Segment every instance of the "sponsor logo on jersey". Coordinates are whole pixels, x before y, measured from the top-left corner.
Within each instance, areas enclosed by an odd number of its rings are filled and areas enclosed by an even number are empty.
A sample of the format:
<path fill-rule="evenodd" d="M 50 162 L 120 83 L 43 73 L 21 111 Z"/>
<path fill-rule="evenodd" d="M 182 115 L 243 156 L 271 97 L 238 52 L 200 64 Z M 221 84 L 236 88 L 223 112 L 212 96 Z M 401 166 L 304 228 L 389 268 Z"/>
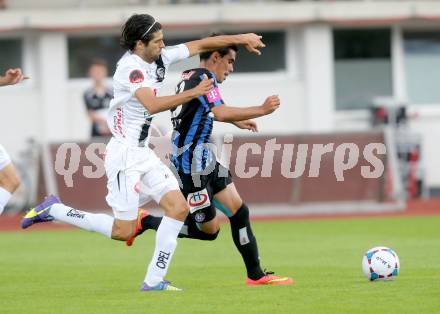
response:
<path fill-rule="evenodd" d="M 189 78 L 196 72 L 194 71 L 189 71 L 191 72 L 183 73 L 182 74 L 181 79 L 184 80 L 189 80 Z"/>
<path fill-rule="evenodd" d="M 118 109 L 117 107 L 116 113 L 113 118 L 113 129 L 114 129 L 116 133 L 120 134 L 121 136 L 125 138 L 125 134 L 123 132 L 123 126 L 122 128 L 123 120 L 123 109 L 124 108 L 120 107 Z"/>
<path fill-rule="evenodd" d="M 190 207 L 190 212 L 193 213 L 198 210 L 204 208 L 205 208 L 211 205 L 208 192 L 207 192 L 206 188 L 203 190 L 189 194 L 187 198 L 187 202 Z"/>
<path fill-rule="evenodd" d="M 70 209 L 67 214 L 68 217 L 78 218 L 80 219 L 84 219 L 85 215 L 85 214 L 74 209 Z"/>
<path fill-rule="evenodd" d="M 214 87 L 206 94 L 206 96 L 209 102 L 215 102 L 221 100 L 221 97 L 218 88 Z"/>
<path fill-rule="evenodd" d="M 136 70 L 131 71 L 129 75 L 129 79 L 131 83 L 140 83 L 144 81 L 144 76 L 142 72 L 142 71 L 136 69 Z"/>
<path fill-rule="evenodd" d="M 165 269 L 167 265 L 168 261 L 170 257 L 170 253 L 172 252 L 165 253 L 167 252 L 160 251 L 157 259 L 156 266 L 162 269 Z"/>

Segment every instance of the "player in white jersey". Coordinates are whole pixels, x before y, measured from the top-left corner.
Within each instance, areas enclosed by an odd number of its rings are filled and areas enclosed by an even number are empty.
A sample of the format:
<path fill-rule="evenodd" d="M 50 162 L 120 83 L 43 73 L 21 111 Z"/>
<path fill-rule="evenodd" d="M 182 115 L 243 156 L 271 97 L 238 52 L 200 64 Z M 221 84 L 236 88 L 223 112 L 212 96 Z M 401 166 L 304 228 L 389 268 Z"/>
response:
<path fill-rule="evenodd" d="M 4 208 L 8 202 L 11 197 L 13 192 L 17 189 L 20 184 L 20 180 L 7 152 L 1 144 L 0 146 L 0 214 L 3 212 Z M 13 85 L 18 83 L 28 78 L 22 74 L 21 69 L 17 68 L 7 70 L 4 76 L 0 76 L 0 86 Z"/>
<path fill-rule="evenodd" d="M 170 64 L 203 52 L 233 45 L 243 45 L 251 52 L 259 53 L 258 49 L 264 47 L 260 36 L 249 34 L 211 37 L 171 47 L 165 47 L 160 23 L 148 14 L 135 14 L 125 23 L 120 42 L 127 52 L 119 61 L 114 77 L 114 98 L 110 105 L 108 123 L 113 136 L 107 147 L 105 163 L 108 193 L 106 200 L 113 210 L 114 218 L 108 215 L 79 211 L 61 204 L 55 196 L 51 196 L 38 206 L 27 213 L 22 222 L 22 227 L 26 228 L 34 223 L 49 221 L 55 219 L 123 241 L 130 239 L 136 232 L 137 207 L 152 199 L 156 201 L 164 211 L 164 216 L 156 234 L 156 246 L 144 281 L 141 288 L 142 291 L 162 290 L 181 290 L 172 286 L 163 278 L 166 274 L 177 244 L 177 238 L 189 210 L 187 203 L 180 191 L 178 183 L 172 172 L 165 166 L 148 146 L 148 130 L 154 114 L 172 109 L 195 98 L 208 94 L 212 89 L 212 81 L 205 77 L 198 86 L 177 95 L 156 97 L 158 90 L 163 86 L 165 77 Z"/>

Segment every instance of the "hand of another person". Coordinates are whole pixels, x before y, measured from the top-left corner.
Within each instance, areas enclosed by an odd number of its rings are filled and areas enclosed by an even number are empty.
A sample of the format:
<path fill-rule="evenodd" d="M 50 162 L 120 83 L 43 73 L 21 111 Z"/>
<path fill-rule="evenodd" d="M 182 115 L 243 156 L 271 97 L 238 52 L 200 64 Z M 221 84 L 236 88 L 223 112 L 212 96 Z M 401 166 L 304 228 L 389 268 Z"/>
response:
<path fill-rule="evenodd" d="M 241 129 L 245 129 L 249 130 L 253 132 L 258 132 L 258 129 L 257 124 L 255 121 L 251 120 L 244 120 L 242 121 L 236 121 L 235 120 L 234 125 Z"/>
<path fill-rule="evenodd" d="M 274 95 L 267 97 L 265 101 L 262 106 L 261 106 L 265 115 L 270 114 L 279 108 L 280 104 L 280 100 L 278 96 L 277 95 Z"/>
<path fill-rule="evenodd" d="M 24 80 L 29 79 L 29 77 L 23 75 L 22 71 L 20 68 L 16 68 L 14 69 L 10 69 L 6 71 L 5 76 L 0 79 L 0 85 L 14 85 Z"/>

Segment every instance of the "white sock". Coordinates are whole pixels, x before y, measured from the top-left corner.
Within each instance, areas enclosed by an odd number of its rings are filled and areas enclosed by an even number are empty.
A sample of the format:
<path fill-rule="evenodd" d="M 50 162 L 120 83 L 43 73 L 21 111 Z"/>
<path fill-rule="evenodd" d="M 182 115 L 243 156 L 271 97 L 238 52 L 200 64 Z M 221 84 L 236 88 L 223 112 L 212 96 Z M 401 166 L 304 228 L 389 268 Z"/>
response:
<path fill-rule="evenodd" d="M 3 212 L 4 208 L 8 202 L 11 197 L 12 196 L 10 192 L 1 187 L 0 188 L 0 215 Z"/>
<path fill-rule="evenodd" d="M 148 270 L 144 281 L 151 287 L 156 285 L 160 282 L 163 281 L 166 274 L 173 255 L 177 245 L 177 237 L 183 225 L 183 222 L 174 219 L 166 216 L 164 216 L 160 224 L 156 233 L 156 242 L 153 257 L 148 267 Z"/>
<path fill-rule="evenodd" d="M 69 207 L 59 203 L 51 206 L 49 214 L 55 218 L 56 220 L 64 222 L 68 224 L 76 226 L 82 229 L 99 233 L 109 238 L 111 238 L 113 224 L 114 218 L 108 215 L 104 214 L 94 214 L 77 210 Z"/>

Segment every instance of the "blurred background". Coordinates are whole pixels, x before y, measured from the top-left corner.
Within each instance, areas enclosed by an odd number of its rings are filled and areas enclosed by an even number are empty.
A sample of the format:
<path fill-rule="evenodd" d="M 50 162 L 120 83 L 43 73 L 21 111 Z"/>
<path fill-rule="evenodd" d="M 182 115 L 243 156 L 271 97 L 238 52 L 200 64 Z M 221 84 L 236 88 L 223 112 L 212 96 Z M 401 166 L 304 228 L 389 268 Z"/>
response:
<path fill-rule="evenodd" d="M 440 195 L 440 64 L 440 1 L 340 1 L 150 0 L 0 0 L 0 74 L 12 67 L 20 67 L 32 79 L 18 85 L 0 89 L 0 141 L 8 150 L 21 174 L 24 185 L 10 205 L 10 212 L 21 210 L 50 192 L 59 194 L 63 200 L 73 206 L 90 209 L 105 209 L 105 179 L 84 179 L 80 169 L 91 164 L 82 156 L 79 171 L 74 176 L 74 188 L 69 188 L 53 170 L 57 148 L 61 143 L 74 142 L 85 148 L 89 142 L 106 142 L 101 138 L 90 139 L 95 104 L 87 104 L 84 93 L 93 86 L 89 67 L 94 61 L 108 68 L 108 77 L 102 85 L 111 91 L 111 78 L 117 61 L 124 52 L 119 46 L 119 35 L 122 23 L 133 13 L 149 13 L 164 25 L 165 44 L 171 45 L 203 37 L 214 31 L 232 33 L 254 32 L 261 34 L 267 46 L 259 58 L 243 51 L 239 53 L 234 73 L 220 88 L 227 104 L 238 106 L 260 105 L 268 95 L 278 94 L 282 102 L 281 108 L 271 116 L 259 119 L 260 133 L 254 137 L 227 124 L 216 123 L 215 134 L 218 140 L 226 133 L 234 134 L 234 155 L 239 143 L 253 142 L 263 144 L 273 138 L 284 144 L 357 143 L 361 148 L 372 142 L 382 142 L 387 146 L 387 155 L 382 157 L 386 170 L 380 178 L 366 180 L 360 176 L 361 163 L 352 169 L 344 182 L 336 182 L 333 171 L 333 152 L 324 156 L 319 178 L 287 178 L 279 172 L 283 152 L 275 152 L 273 170 L 270 178 L 236 179 L 242 196 L 252 203 L 261 204 L 272 213 L 312 213 L 404 210 L 408 200 L 434 198 Z M 195 56 L 172 67 L 162 94 L 172 94 L 182 70 L 199 65 Z M 156 119 L 157 128 L 164 133 L 172 129 L 168 113 L 162 113 Z M 248 155 L 249 165 L 261 164 L 263 157 L 259 155 Z"/>

